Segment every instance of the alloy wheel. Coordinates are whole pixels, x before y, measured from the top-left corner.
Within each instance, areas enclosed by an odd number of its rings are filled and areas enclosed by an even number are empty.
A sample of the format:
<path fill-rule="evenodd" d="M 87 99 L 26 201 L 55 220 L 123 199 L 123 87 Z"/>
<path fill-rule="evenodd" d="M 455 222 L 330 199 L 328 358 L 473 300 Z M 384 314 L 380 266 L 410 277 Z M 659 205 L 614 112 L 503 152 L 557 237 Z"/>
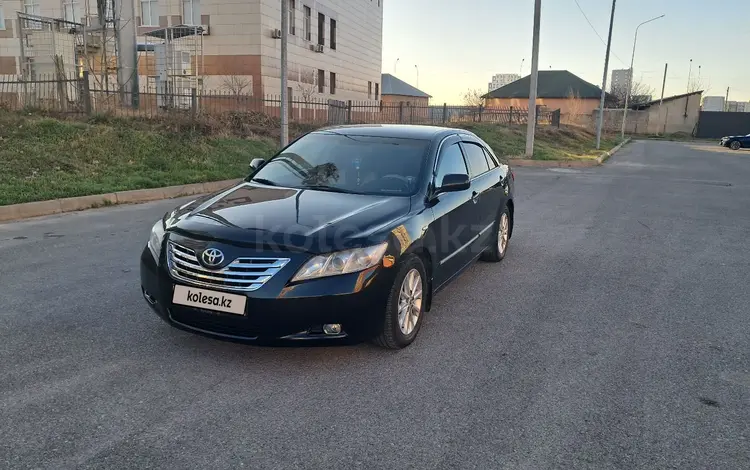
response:
<path fill-rule="evenodd" d="M 405 335 L 411 334 L 414 330 L 417 324 L 421 312 L 423 293 L 423 282 L 420 274 L 417 269 L 413 268 L 406 274 L 401 286 L 398 303 L 398 321 L 401 332 Z"/>
<path fill-rule="evenodd" d="M 498 234 L 498 250 L 500 254 L 504 254 L 507 247 L 509 235 L 509 218 L 507 213 L 503 212 L 501 216 L 499 225 Z"/>

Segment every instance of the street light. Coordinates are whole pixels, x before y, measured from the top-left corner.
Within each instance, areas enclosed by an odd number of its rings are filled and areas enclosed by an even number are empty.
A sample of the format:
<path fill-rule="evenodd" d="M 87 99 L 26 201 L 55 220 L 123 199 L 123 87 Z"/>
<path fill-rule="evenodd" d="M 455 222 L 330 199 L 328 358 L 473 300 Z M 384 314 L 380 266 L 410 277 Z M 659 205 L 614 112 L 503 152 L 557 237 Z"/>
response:
<path fill-rule="evenodd" d="M 419 88 L 419 70 L 417 65 L 415 63 L 415 67 L 417 76 L 417 83 L 416 87 Z"/>
<path fill-rule="evenodd" d="M 666 15 L 660 15 L 662 16 L 655 17 L 639 24 L 636 28 L 634 39 L 633 51 L 632 51 L 630 68 L 628 82 L 628 86 L 625 99 L 624 113 L 623 115 L 621 135 L 621 139 L 624 139 L 628 106 L 629 96 L 631 92 L 633 73 L 633 69 L 634 57 L 636 46 L 638 30 L 641 26 L 648 23 L 659 19 L 664 17 Z"/>
<path fill-rule="evenodd" d="M 394 64 L 394 77 L 396 74 L 397 66 L 400 59 L 401 58 L 397 58 Z"/>

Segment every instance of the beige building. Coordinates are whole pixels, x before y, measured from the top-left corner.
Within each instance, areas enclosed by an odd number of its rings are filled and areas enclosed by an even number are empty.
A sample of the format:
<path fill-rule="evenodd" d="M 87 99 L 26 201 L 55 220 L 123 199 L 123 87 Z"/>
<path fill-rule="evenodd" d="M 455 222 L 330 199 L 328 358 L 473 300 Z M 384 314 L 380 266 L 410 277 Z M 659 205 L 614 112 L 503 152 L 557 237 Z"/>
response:
<path fill-rule="evenodd" d="M 158 73 L 158 51 L 154 51 L 154 45 L 161 42 L 159 30 L 184 25 L 203 26 L 203 34 L 198 37 L 176 39 L 173 43 L 177 52 L 185 75 L 192 77 L 206 90 L 221 90 L 257 96 L 280 94 L 281 0 L 135 0 L 135 25 L 137 35 L 139 84 L 142 90 L 151 88 Z M 383 0 L 287 0 L 289 4 L 289 87 L 294 99 L 378 100 L 382 60 Z M 96 23 L 96 0 L 0 0 L 1 15 L 0 30 L 0 74 L 16 75 L 20 73 L 20 39 L 17 33 L 16 11 L 92 24 Z"/>

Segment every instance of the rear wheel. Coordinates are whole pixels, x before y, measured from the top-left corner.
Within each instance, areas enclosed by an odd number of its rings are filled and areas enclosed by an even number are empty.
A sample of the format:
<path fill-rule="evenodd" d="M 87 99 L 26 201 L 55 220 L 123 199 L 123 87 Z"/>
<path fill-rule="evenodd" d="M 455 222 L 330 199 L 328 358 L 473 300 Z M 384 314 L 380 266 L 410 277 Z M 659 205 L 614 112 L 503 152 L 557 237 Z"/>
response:
<path fill-rule="evenodd" d="M 735 140 L 736 141 L 731 142 L 730 147 L 733 150 L 738 150 L 741 148 L 741 144 L 740 142 Z"/>
<path fill-rule="evenodd" d="M 494 232 L 491 243 L 482 255 L 483 261 L 496 262 L 501 261 L 505 256 L 509 242 L 511 221 L 510 218 L 510 212 L 506 204 L 503 208 L 498 217 L 494 226 Z"/>
<path fill-rule="evenodd" d="M 379 346 L 390 349 L 401 349 L 412 343 L 416 337 L 421 327 L 425 309 L 427 289 L 426 274 L 423 262 L 416 256 L 410 256 L 403 262 L 392 287 L 386 308 L 382 333 L 373 341 Z"/>

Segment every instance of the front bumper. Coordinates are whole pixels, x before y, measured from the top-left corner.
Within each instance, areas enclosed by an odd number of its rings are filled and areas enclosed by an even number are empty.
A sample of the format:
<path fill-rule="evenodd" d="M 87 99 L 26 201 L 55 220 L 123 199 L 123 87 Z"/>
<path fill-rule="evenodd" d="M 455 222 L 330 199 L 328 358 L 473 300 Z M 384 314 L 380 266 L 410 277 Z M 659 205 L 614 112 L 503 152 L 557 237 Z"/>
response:
<path fill-rule="evenodd" d="M 396 270 L 377 267 L 363 272 L 307 281 L 289 286 L 286 279 L 268 283 L 256 291 L 244 293 L 230 291 L 226 292 L 247 296 L 245 315 L 228 314 L 172 304 L 174 284 L 191 285 L 171 278 L 165 266 L 163 252 L 161 262 L 157 264 L 148 248 L 144 248 L 140 262 L 141 285 L 144 299 L 161 318 L 172 326 L 191 332 L 238 341 L 250 341 L 268 339 L 328 339 L 345 337 L 364 339 L 377 335 L 382 327 L 387 300 Z M 340 323 L 343 328 L 342 334 L 333 336 L 322 334 L 322 324 Z M 282 271 L 275 276 L 290 276 Z"/>

